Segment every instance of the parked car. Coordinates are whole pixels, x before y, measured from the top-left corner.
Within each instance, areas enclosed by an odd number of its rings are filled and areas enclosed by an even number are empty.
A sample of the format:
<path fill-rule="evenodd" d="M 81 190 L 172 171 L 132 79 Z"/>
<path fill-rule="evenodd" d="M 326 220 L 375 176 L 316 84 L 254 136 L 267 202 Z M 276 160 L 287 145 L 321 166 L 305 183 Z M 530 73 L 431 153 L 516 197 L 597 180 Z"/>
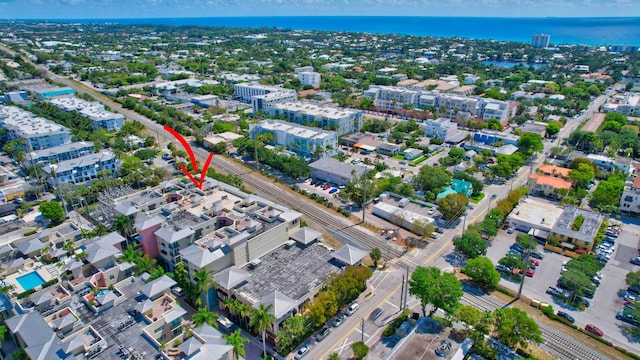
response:
<path fill-rule="evenodd" d="M 514 232 L 514 228 L 513 227 L 509 227 L 507 231 L 508 234 L 512 234 Z"/>
<path fill-rule="evenodd" d="M 327 184 L 322 187 L 323 190 L 327 190 L 327 189 L 331 188 L 331 186 Z"/>
<path fill-rule="evenodd" d="M 512 272 L 512 269 L 502 264 L 497 264 L 496 266 L 496 270 L 508 273 Z"/>
<path fill-rule="evenodd" d="M 530 253 L 530 255 L 531 257 L 539 260 L 543 260 L 544 259 L 544 255 L 542 253 L 538 252 L 534 252 Z"/>
<path fill-rule="evenodd" d="M 434 207 L 432 207 L 428 212 L 429 215 L 432 215 L 438 210 Z"/>
<path fill-rule="evenodd" d="M 178 296 L 182 296 L 184 295 L 184 291 L 181 287 L 177 286 L 175 286 L 171 288 L 172 293 Z"/>
<path fill-rule="evenodd" d="M 384 311 L 380 308 L 376 308 L 370 315 L 370 319 L 372 320 L 376 320 L 383 312 Z"/>
<path fill-rule="evenodd" d="M 576 303 L 584 305 L 585 307 L 589 307 L 590 306 L 590 302 L 582 297 L 576 297 L 575 302 L 576 300 Z"/>
<path fill-rule="evenodd" d="M 534 270 L 530 268 L 528 268 L 525 273 L 526 276 L 529 277 L 533 277 L 534 275 Z M 523 273 L 522 269 L 518 272 L 521 274 Z"/>
<path fill-rule="evenodd" d="M 588 324 L 585 326 L 585 330 L 594 334 L 598 336 L 603 336 L 603 331 L 594 325 L 592 324 Z"/>
<path fill-rule="evenodd" d="M 330 331 L 331 330 L 327 327 L 324 327 L 318 332 L 315 338 L 317 342 L 320 342 L 329 335 Z"/>
<path fill-rule="evenodd" d="M 539 266 L 540 264 L 538 260 L 537 262 L 537 260 L 533 258 L 529 258 L 529 261 L 536 266 Z"/>
<path fill-rule="evenodd" d="M 629 313 L 625 311 L 619 311 L 616 315 L 616 319 L 629 323 L 633 325 L 637 325 L 639 324 L 638 320 Z"/>
<path fill-rule="evenodd" d="M 307 346 L 302 346 L 296 353 L 295 357 L 294 358 L 295 360 L 299 360 L 303 358 L 309 351 L 309 347 Z"/>
<path fill-rule="evenodd" d="M 630 263 L 636 265 L 640 265 L 640 257 L 635 257 L 630 260 Z"/>
<path fill-rule="evenodd" d="M 452 343 L 446 340 L 441 340 L 440 346 L 435 350 L 435 354 L 440 357 L 446 357 L 451 351 Z"/>
<path fill-rule="evenodd" d="M 520 253 L 524 252 L 524 248 L 520 245 L 518 244 L 514 244 L 510 246 L 510 249 L 514 250 Z"/>
<path fill-rule="evenodd" d="M 339 314 L 335 319 L 333 323 L 333 326 L 336 327 L 340 326 L 345 320 L 346 319 L 346 315 L 342 314 Z"/>
<path fill-rule="evenodd" d="M 355 302 L 350 305 L 349 306 L 345 312 L 346 315 L 349 316 L 350 316 L 356 312 L 359 308 L 359 307 L 358 303 Z"/>
<path fill-rule="evenodd" d="M 435 232 L 439 233 L 440 234 L 445 233 L 443 232 L 445 231 L 440 228 L 435 228 Z"/>
<path fill-rule="evenodd" d="M 337 192 L 339 190 L 336 188 L 334 188 L 330 190 L 329 193 L 329 194 L 333 194 Z"/>
<path fill-rule="evenodd" d="M 574 324 L 575 320 L 572 316 L 567 313 L 562 311 L 558 311 L 557 314 L 557 316 L 561 317 Z"/>

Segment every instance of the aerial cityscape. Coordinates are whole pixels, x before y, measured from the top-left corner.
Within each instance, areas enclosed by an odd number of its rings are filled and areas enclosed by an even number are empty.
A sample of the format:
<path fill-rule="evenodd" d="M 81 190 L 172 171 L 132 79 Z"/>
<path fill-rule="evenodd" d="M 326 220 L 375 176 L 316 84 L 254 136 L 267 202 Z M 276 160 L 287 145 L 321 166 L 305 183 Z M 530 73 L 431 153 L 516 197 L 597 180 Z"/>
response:
<path fill-rule="evenodd" d="M 576 2 L 444 2 L 430 5 L 406 1 L 190 1 L 4 1 L 0 6 L 0 359 L 28 360 L 375 359 L 640 359 L 640 21 L 637 0 L 619 1 L 616 6 Z"/>

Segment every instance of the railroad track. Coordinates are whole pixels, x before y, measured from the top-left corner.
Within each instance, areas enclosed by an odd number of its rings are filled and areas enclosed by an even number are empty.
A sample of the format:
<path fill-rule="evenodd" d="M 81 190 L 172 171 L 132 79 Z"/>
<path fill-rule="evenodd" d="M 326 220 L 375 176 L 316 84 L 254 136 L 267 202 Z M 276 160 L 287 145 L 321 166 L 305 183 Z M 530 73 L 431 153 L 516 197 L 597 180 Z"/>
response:
<path fill-rule="evenodd" d="M 276 202 L 302 213 L 308 218 L 319 225 L 324 229 L 331 232 L 339 234 L 344 237 L 351 238 L 361 244 L 371 248 L 379 248 L 384 256 L 388 260 L 401 257 L 405 253 L 396 247 L 385 242 L 373 235 L 369 234 L 352 224 L 348 224 L 334 215 L 320 209 L 314 204 L 303 200 L 272 184 L 257 178 L 243 168 L 227 160 L 220 157 L 214 157 L 211 164 L 215 168 L 227 173 L 240 177 L 244 183 L 251 187 L 262 195 L 272 199 Z M 200 148 L 195 151 L 204 157 L 207 153 Z"/>
<path fill-rule="evenodd" d="M 554 355 L 563 360 L 605 360 L 609 359 L 602 355 L 592 351 L 569 338 L 554 331 L 542 324 L 538 322 L 542 335 L 543 343 L 540 345 L 546 348 Z M 464 293 L 461 303 L 472 306 L 483 311 L 492 311 L 504 307 L 503 303 L 489 295 L 483 294 L 473 288 L 463 285 Z"/>
<path fill-rule="evenodd" d="M 573 360 L 603 360 L 608 358 L 593 352 L 548 328 L 543 325 L 539 325 L 542 332 L 543 345 L 559 355 L 564 359 Z"/>

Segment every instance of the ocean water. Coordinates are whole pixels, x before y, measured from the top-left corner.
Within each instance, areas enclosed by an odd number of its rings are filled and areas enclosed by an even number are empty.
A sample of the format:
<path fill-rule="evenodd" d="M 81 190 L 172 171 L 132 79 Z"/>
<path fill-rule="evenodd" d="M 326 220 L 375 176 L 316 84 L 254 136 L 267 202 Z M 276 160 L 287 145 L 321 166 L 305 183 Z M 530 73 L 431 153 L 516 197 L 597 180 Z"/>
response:
<path fill-rule="evenodd" d="M 127 24 L 162 24 L 178 26 L 189 25 L 255 28 L 259 27 L 286 28 L 298 30 L 315 30 L 359 32 L 385 34 L 398 34 L 443 37 L 454 37 L 529 42 L 533 34 L 541 33 L 550 34 L 552 44 L 624 45 L 640 45 L 640 18 L 635 17 L 623 18 L 497 18 L 475 17 L 382 17 L 325 16 L 310 17 L 300 16 L 296 17 L 219 17 L 197 18 L 159 18 L 137 19 L 97 19 L 80 21 L 93 23 L 108 22 Z"/>

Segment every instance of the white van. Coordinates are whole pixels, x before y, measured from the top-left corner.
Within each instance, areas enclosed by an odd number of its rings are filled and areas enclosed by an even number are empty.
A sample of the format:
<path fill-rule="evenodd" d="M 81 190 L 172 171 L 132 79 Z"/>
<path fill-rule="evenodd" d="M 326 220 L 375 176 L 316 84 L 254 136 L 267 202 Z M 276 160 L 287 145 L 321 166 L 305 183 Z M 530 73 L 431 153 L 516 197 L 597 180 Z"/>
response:
<path fill-rule="evenodd" d="M 359 304 L 354 302 L 346 309 L 345 314 L 349 316 L 350 316 L 354 313 L 359 309 Z"/>

